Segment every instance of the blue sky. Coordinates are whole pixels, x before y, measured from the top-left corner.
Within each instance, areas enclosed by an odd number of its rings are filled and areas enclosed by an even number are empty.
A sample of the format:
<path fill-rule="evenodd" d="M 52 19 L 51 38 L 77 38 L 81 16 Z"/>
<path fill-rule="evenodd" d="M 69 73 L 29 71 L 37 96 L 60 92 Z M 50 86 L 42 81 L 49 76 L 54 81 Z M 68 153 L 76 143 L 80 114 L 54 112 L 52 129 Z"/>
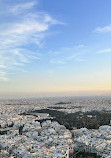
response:
<path fill-rule="evenodd" d="M 91 93 L 92 94 L 109 93 L 111 90 L 111 29 L 111 0 L 97 0 L 69 0 L 71 1 L 63 0 L 18 0 L 13 1 L 11 0 L 0 0 L 0 94 L 19 93 L 26 94 L 24 93 L 37 94 L 59 94 L 78 94 L 82 95 Z"/>

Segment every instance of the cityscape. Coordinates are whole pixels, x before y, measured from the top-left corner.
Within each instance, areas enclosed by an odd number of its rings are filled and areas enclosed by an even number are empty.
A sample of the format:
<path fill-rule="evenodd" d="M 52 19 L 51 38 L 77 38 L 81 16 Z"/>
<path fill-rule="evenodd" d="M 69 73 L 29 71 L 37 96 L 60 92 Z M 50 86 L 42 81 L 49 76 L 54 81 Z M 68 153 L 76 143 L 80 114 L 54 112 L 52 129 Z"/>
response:
<path fill-rule="evenodd" d="M 0 156 L 6 158 L 11 157 L 20 157 L 27 158 L 38 157 L 42 158 L 43 157 L 52 158 L 52 157 L 56 158 L 63 157 L 69 158 L 70 157 L 76 157 L 79 153 L 81 158 L 82 152 L 90 153 L 94 157 L 98 157 L 111 158 L 111 101 L 110 103 L 111 97 L 95 97 L 78 97 L 56 98 L 20 99 L 10 99 L 0 100 L 0 147 L 1 149 Z M 79 123 L 82 120 L 87 121 L 90 123 L 81 126 L 81 128 L 78 126 L 81 124 L 73 124 L 75 121 Z M 76 115 L 78 116 L 69 120 L 69 124 L 73 125 L 71 126 L 67 124 L 69 118 Z M 98 126 L 91 127 L 98 120 Z M 97 112 L 102 112 L 103 120 Z M 83 119 L 86 112 L 87 120 Z M 68 118 L 66 123 L 65 118 Z M 104 122 L 106 118 L 107 123 Z M 71 115 L 68 117 L 66 116 Z"/>
<path fill-rule="evenodd" d="M 111 0 L 0 0 L 0 158 L 111 158 Z"/>

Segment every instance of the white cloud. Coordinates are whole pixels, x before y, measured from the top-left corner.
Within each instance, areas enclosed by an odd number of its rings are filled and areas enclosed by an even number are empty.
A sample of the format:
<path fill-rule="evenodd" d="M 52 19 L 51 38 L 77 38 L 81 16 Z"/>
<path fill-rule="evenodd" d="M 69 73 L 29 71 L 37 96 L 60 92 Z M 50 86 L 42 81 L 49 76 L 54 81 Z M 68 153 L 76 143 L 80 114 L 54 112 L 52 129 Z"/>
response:
<path fill-rule="evenodd" d="M 99 54 L 106 53 L 111 53 L 111 48 L 109 49 L 105 49 L 101 50 L 98 52 Z"/>
<path fill-rule="evenodd" d="M 0 71 L 0 81 L 5 81 L 5 82 L 9 80 L 6 76 L 6 72 L 2 71 Z"/>
<path fill-rule="evenodd" d="M 0 68 L 6 68 L 6 66 L 4 65 L 0 65 Z"/>
<path fill-rule="evenodd" d="M 108 25 L 103 27 L 97 27 L 94 32 L 98 33 L 102 33 L 111 32 L 111 24 Z"/>
<path fill-rule="evenodd" d="M 41 12 L 37 11 L 37 7 L 34 11 L 34 8 L 37 4 L 38 1 L 31 1 L 33 2 L 20 3 L 13 6 L 9 6 L 9 10 L 7 10 L 7 16 L 5 12 L 4 13 L 4 18 L 8 18 L 6 19 L 6 22 L 5 20 L 1 21 L 0 28 L 0 68 L 3 69 L 8 70 L 8 71 L 12 69 L 12 67 L 22 67 L 26 64 L 33 62 L 34 60 L 38 60 L 41 59 L 40 54 L 37 49 L 37 48 L 41 47 L 44 39 L 46 35 L 45 33 L 49 31 L 50 27 L 53 25 L 64 24 L 53 18 L 48 14 L 44 12 Z M 4 77 L 2 75 L 0 80 L 4 81 L 8 80 L 6 77 L 6 73 Z M 34 48 L 32 46 L 36 47 L 36 49 L 32 49 Z M 2 15 L 3 17 L 3 12 Z"/>
<path fill-rule="evenodd" d="M 37 3 L 37 0 L 36 2 L 34 1 L 31 2 L 23 3 L 17 5 L 12 8 L 11 7 L 11 12 L 16 14 L 24 11 L 25 10 L 33 8 Z"/>
<path fill-rule="evenodd" d="M 38 20 L 34 19 L 29 20 L 27 19 L 23 21 L 22 22 L 13 24 L 13 27 L 9 29 L 6 33 L 8 35 L 12 34 L 13 35 L 17 35 L 28 34 L 32 33 L 33 35 L 33 33 L 42 32 L 48 30 L 49 26 L 49 24 L 44 22 L 45 21 L 41 22 L 37 21 Z"/>

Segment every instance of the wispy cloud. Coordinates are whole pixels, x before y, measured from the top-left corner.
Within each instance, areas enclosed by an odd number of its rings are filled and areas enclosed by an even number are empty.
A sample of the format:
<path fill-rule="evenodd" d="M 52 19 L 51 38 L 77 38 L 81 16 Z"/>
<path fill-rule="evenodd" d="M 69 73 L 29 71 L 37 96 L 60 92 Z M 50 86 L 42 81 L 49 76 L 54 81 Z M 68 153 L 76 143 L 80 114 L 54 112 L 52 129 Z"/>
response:
<path fill-rule="evenodd" d="M 51 59 L 49 62 L 49 63 L 54 64 L 66 64 L 66 61 L 63 59 L 58 60 L 60 59 Z"/>
<path fill-rule="evenodd" d="M 6 68 L 6 66 L 4 65 L 0 65 L 0 68 Z"/>
<path fill-rule="evenodd" d="M 54 64 L 66 64 L 72 61 L 82 62 L 87 60 L 83 57 L 84 52 L 83 54 L 83 52 L 86 47 L 83 45 L 79 45 L 81 46 L 69 47 L 64 47 L 60 49 L 57 51 L 51 51 L 50 54 L 52 54 L 53 57 L 49 60 L 49 63 Z"/>
<path fill-rule="evenodd" d="M 41 47 L 43 41 L 46 35 L 46 32 L 48 32 L 51 26 L 54 25 L 62 24 L 63 23 L 53 18 L 48 14 L 45 12 L 41 12 L 34 8 L 37 5 L 38 1 L 26 2 L 16 3 L 13 6 L 9 5 L 9 7 L 7 11 L 8 15 L 4 14 L 0 15 L 1 16 L 5 18 L 1 21 L 0 28 L 0 68 L 3 69 L 5 68 L 7 70 L 11 69 L 12 67 L 16 67 L 23 66 L 34 61 L 34 60 L 38 60 L 42 57 L 40 57 L 40 53 L 38 53 L 38 48 Z M 3 76 L 2 75 L 0 80 L 5 81 L 8 79 Z M 2 4 L 5 8 L 5 2 L 4 0 L 4 5 L 2 1 Z"/>
<path fill-rule="evenodd" d="M 9 80 L 6 76 L 6 73 L 4 71 L 0 71 L 0 81 L 5 81 L 5 82 Z"/>
<path fill-rule="evenodd" d="M 76 54 L 73 56 L 67 56 L 66 58 L 56 59 L 51 59 L 49 62 L 52 64 L 66 64 L 71 61 L 75 61 L 82 62 L 86 61 L 86 59 L 82 58 L 80 54 Z"/>
<path fill-rule="evenodd" d="M 111 24 L 108 25 L 103 27 L 98 27 L 93 31 L 97 33 L 102 33 L 111 32 Z"/>
<path fill-rule="evenodd" d="M 12 8 L 11 9 L 10 11 L 15 14 L 17 14 L 23 12 L 25 10 L 27 10 L 32 8 L 36 5 L 34 4 L 37 4 L 37 0 L 36 2 L 34 1 L 30 2 L 24 3 L 22 4 L 23 3 L 19 4 L 18 4 Z"/>
<path fill-rule="evenodd" d="M 105 49 L 98 51 L 99 54 L 106 53 L 111 53 L 111 48 L 107 49 Z"/>
<path fill-rule="evenodd" d="M 2 78 L 0 75 L 0 81 L 6 82 L 10 80 L 6 77 L 2 76 Z"/>

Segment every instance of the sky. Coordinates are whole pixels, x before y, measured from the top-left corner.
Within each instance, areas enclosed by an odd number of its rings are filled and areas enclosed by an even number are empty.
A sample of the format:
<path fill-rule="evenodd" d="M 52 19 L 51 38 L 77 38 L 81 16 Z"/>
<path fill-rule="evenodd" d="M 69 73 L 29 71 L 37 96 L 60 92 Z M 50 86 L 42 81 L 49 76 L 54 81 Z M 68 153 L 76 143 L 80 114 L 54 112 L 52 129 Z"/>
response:
<path fill-rule="evenodd" d="M 0 95 L 2 96 L 19 95 L 26 96 L 65 95 L 88 95 L 111 94 L 111 6 L 111 0 L 65 0 L 0 0 Z"/>

